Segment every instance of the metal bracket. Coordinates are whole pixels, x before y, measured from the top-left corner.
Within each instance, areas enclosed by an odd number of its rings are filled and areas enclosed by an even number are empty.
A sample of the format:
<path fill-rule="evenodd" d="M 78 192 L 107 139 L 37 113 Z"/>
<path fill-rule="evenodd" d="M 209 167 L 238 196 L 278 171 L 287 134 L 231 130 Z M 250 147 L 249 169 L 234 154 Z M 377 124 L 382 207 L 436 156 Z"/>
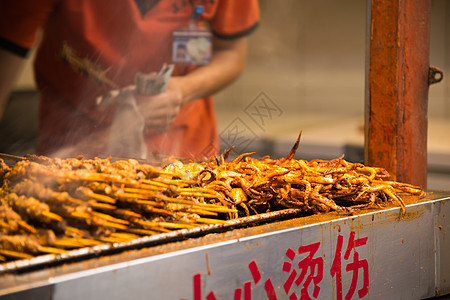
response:
<path fill-rule="evenodd" d="M 430 66 L 429 68 L 428 81 L 428 85 L 430 85 L 442 81 L 443 77 L 443 72 L 441 69 L 434 66 Z"/>

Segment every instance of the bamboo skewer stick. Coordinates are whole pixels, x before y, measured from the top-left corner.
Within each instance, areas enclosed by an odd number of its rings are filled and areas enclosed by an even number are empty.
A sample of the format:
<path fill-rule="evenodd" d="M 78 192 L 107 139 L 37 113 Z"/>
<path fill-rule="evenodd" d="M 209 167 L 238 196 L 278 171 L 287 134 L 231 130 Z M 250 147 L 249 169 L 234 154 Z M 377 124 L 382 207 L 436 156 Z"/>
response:
<path fill-rule="evenodd" d="M 92 215 L 108 221 L 121 224 L 128 225 L 129 223 L 128 221 L 116 218 L 109 215 L 97 212 L 92 212 Z"/>
<path fill-rule="evenodd" d="M 64 42 L 59 54 L 61 59 L 64 61 L 76 71 L 92 79 L 96 82 L 102 85 L 106 85 L 112 88 L 117 89 L 120 87 L 110 79 L 106 77 L 106 71 L 102 70 L 87 58 L 80 58 L 70 46 L 65 42 Z"/>
<path fill-rule="evenodd" d="M 143 218 L 143 216 L 142 215 L 130 210 L 122 209 L 117 209 L 113 212 L 116 214 L 124 216 L 122 217 L 126 217 L 131 218 L 129 217 L 136 218 Z"/>
<path fill-rule="evenodd" d="M 126 231 L 140 235 L 149 236 L 157 234 L 161 233 L 160 232 L 146 229 L 134 228 L 130 228 Z"/>
<path fill-rule="evenodd" d="M 20 221 L 19 224 L 20 226 L 29 232 L 34 234 L 37 233 L 36 227 L 35 229 L 32 225 L 27 224 L 25 221 Z"/>
<path fill-rule="evenodd" d="M 98 239 L 104 242 L 113 244 L 116 243 L 120 243 L 127 242 L 128 240 L 120 238 L 114 237 L 102 237 Z"/>
<path fill-rule="evenodd" d="M 210 211 L 206 210 L 192 208 L 188 208 L 187 211 L 191 213 L 195 213 L 199 215 L 213 216 L 217 216 L 218 214 L 215 212 Z M 182 208 L 181 210 L 183 210 Z"/>
<path fill-rule="evenodd" d="M 138 238 L 139 236 L 134 234 L 121 232 L 113 232 L 115 233 L 111 233 L 112 238 L 113 237 L 120 238 L 128 240 L 130 240 Z"/>
<path fill-rule="evenodd" d="M 158 183 L 162 185 L 160 186 L 175 185 L 181 185 L 183 184 L 188 185 L 197 184 L 197 181 L 184 179 L 170 179 L 156 178 L 150 179 L 152 180 L 143 179 L 142 182 L 148 184 L 152 184 L 157 185 Z"/>
<path fill-rule="evenodd" d="M 224 220 L 216 219 L 200 218 L 196 220 L 198 223 L 211 224 L 229 224 L 229 222 Z"/>
<path fill-rule="evenodd" d="M 43 215 L 55 221 L 61 222 L 63 219 L 62 217 L 56 214 L 49 211 L 43 211 L 42 214 Z"/>
<path fill-rule="evenodd" d="M 0 249 L 0 254 L 4 255 L 4 256 L 16 258 L 23 259 L 30 259 L 34 257 L 35 256 L 25 253 L 16 251 L 5 249 Z"/>
<path fill-rule="evenodd" d="M 193 205 L 197 207 L 200 207 L 206 210 L 210 210 L 218 212 L 236 212 L 236 209 L 227 208 L 222 205 L 211 204 L 203 203 L 198 203 L 191 200 L 174 198 L 156 194 L 151 194 L 147 196 L 144 195 L 145 193 L 141 191 L 143 193 L 139 193 L 137 189 L 133 189 L 134 193 L 120 193 L 116 194 L 119 198 L 126 199 L 140 199 L 144 200 L 149 199 L 155 199 L 161 201 L 172 203 L 184 204 L 189 205 Z M 208 197 L 217 199 L 217 195 L 203 194 L 201 195 L 207 195 Z M 156 205 L 157 202 L 149 202 L 146 204 L 152 205 Z"/>
<path fill-rule="evenodd" d="M 104 203 L 99 203 L 95 201 L 91 201 L 93 202 L 89 202 L 89 205 L 96 209 L 112 211 L 117 209 L 117 207 L 115 206 Z"/>
<path fill-rule="evenodd" d="M 194 228 L 199 226 L 197 225 L 195 225 L 183 223 L 179 223 L 163 222 L 159 222 L 158 224 L 166 228 L 177 229 L 189 229 Z"/>
<path fill-rule="evenodd" d="M 105 222 L 104 227 L 108 227 L 122 230 L 126 230 L 127 228 L 127 226 L 125 225 L 123 225 L 111 222 Z"/>
<path fill-rule="evenodd" d="M 138 219 L 131 220 L 132 223 L 137 224 L 143 227 L 145 231 L 146 230 L 150 230 L 155 231 L 159 233 L 164 232 L 170 232 L 170 230 L 164 227 L 160 224 L 156 222 L 147 221 L 139 219 Z"/>
<path fill-rule="evenodd" d="M 44 246 L 39 246 L 38 249 L 41 252 L 53 254 L 64 254 L 68 252 L 68 251 L 62 249 L 50 247 Z"/>
<path fill-rule="evenodd" d="M 103 218 L 102 218 L 98 215 L 94 216 L 101 220 L 99 224 L 95 224 L 104 227 L 108 227 L 118 229 L 125 229 L 128 227 L 125 225 L 116 223 L 108 221 L 107 221 Z M 92 221 L 96 222 L 93 218 L 93 215 L 87 213 L 85 212 L 75 211 L 70 214 L 71 217 L 83 220 Z"/>
<path fill-rule="evenodd" d="M 111 204 L 115 204 L 116 200 L 115 199 L 108 196 L 99 194 L 93 192 L 88 195 L 89 197 L 98 201 L 107 203 Z"/>
<path fill-rule="evenodd" d="M 58 238 L 53 241 L 52 244 L 53 245 L 60 247 L 67 248 L 81 248 L 87 246 L 91 246 L 96 245 L 95 241 L 91 239 L 92 243 L 88 243 L 83 241 L 86 240 L 91 240 L 89 239 L 84 239 L 74 238 L 64 237 L 62 238 Z"/>

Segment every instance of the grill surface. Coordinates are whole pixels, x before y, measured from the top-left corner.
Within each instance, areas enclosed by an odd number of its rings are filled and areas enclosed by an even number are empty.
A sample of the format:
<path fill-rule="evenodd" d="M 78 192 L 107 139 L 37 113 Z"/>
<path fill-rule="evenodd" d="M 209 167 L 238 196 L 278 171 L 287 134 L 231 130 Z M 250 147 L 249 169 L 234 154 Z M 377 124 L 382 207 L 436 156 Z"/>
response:
<path fill-rule="evenodd" d="M 218 233 L 232 230 L 238 228 L 253 226 L 261 224 L 300 216 L 303 213 L 297 209 L 287 209 L 258 215 L 255 215 L 230 221 L 229 224 L 221 224 L 207 225 L 190 229 L 183 229 L 165 233 L 135 239 L 129 242 L 108 244 L 78 249 L 70 251 L 66 254 L 52 254 L 39 256 L 31 259 L 18 260 L 2 264 L 0 264 L 0 273 L 28 272 L 33 270 L 37 270 L 41 268 L 58 265 L 74 261 L 85 260 L 93 257 L 97 257 L 114 254 L 129 250 L 133 250 L 187 239 L 201 236 L 212 233 Z"/>

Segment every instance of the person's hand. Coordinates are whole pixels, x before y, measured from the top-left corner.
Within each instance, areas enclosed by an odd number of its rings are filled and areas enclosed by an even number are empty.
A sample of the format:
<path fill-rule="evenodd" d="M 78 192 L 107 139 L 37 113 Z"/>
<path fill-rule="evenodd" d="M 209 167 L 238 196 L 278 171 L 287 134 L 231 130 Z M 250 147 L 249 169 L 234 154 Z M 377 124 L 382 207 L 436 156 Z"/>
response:
<path fill-rule="evenodd" d="M 183 101 L 183 96 L 181 87 L 182 85 L 182 77 L 172 77 L 169 81 L 165 92 L 152 96 L 147 96 L 136 94 L 139 110 L 143 117 L 144 117 L 146 129 L 150 129 L 158 133 L 165 132 L 172 124 L 175 120 L 184 104 Z"/>

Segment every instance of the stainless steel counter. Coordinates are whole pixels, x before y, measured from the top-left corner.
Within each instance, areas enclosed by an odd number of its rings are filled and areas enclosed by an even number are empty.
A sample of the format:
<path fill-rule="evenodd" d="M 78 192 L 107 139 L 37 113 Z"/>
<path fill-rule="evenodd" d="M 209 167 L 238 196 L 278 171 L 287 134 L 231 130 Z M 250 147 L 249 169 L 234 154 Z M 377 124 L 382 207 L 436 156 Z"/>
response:
<path fill-rule="evenodd" d="M 299 299 L 302 294 L 313 299 L 420 299 L 450 293 L 450 242 L 447 235 L 450 229 L 450 198 L 448 193 L 435 192 L 424 199 L 409 203 L 403 218 L 398 207 L 365 211 L 353 216 L 345 216 L 332 213 L 292 219 L 219 233 L 208 234 L 204 236 L 104 257 L 97 257 L 86 260 L 19 274 L 3 274 L 0 278 L 0 299 L 13 299 L 25 297 L 32 299 L 183 299 Z"/>

